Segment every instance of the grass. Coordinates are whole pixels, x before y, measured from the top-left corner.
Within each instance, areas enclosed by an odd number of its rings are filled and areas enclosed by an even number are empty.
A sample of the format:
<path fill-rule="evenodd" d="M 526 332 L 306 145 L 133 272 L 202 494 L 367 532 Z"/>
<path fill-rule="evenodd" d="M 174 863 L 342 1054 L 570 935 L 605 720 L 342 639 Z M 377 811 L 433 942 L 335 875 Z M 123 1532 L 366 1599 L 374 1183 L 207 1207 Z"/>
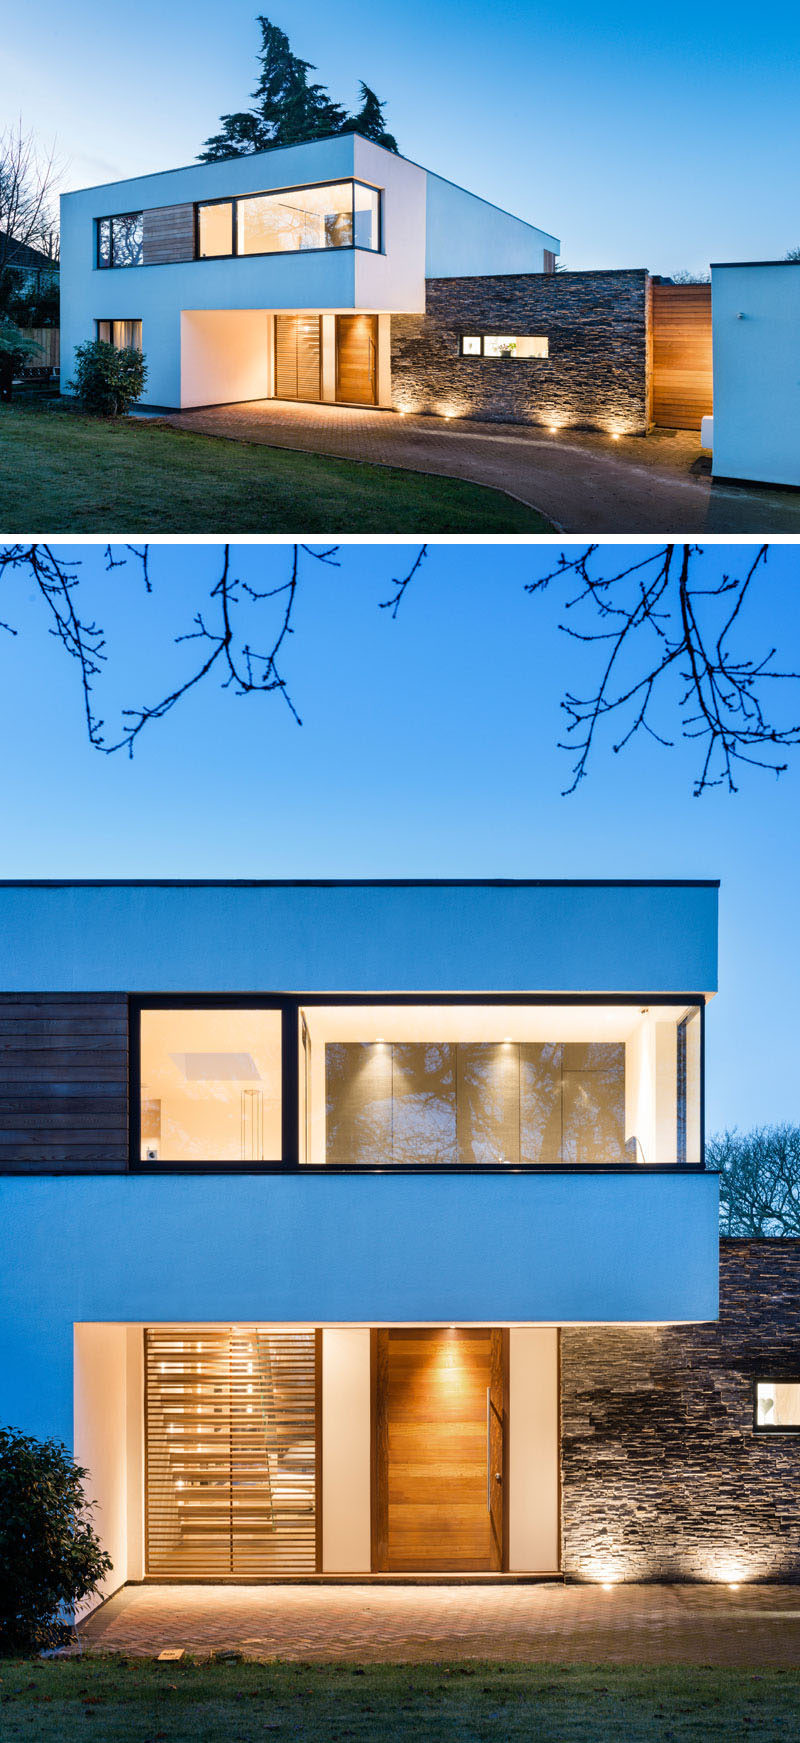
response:
<path fill-rule="evenodd" d="M 708 1743 L 752 1737 L 760 1743 L 789 1743 L 800 1737 L 800 1671 L 693 1668 L 446 1663 L 429 1665 L 351 1665 L 192 1661 L 161 1665 L 151 1660 L 90 1656 L 45 1662 L 0 1662 L 0 1735 L 5 1743 L 66 1743 L 93 1737 L 103 1743 L 283 1743 L 338 1743 L 347 1737 L 366 1743 L 421 1743 L 569 1743 Z"/>
<path fill-rule="evenodd" d="M 299 533 L 332 536 L 349 533 L 515 533 L 549 531 L 549 523 L 524 505 L 496 491 L 467 482 L 204 436 L 145 421 L 98 422 L 43 398 L 0 407 L 0 524 L 5 532 L 197 533 Z"/>

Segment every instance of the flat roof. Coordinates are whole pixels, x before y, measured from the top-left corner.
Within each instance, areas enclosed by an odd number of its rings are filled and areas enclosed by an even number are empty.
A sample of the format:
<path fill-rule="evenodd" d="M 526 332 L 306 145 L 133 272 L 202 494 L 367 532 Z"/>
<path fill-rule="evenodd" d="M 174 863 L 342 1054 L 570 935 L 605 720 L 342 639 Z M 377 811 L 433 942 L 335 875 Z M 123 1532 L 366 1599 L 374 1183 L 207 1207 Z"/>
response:
<path fill-rule="evenodd" d="M 577 879 L 563 878 L 296 878 L 260 879 L 189 878 L 27 879 L 2 878 L 0 889 L 20 888 L 45 889 L 78 888 L 498 888 L 720 888 L 720 879 L 666 878 L 662 879 L 632 878 Z"/>
<path fill-rule="evenodd" d="M 730 268 L 774 266 L 800 266 L 800 260 L 788 260 L 784 258 L 780 260 L 769 260 L 721 262 L 710 262 L 711 270 L 717 270 L 723 268 Z"/>

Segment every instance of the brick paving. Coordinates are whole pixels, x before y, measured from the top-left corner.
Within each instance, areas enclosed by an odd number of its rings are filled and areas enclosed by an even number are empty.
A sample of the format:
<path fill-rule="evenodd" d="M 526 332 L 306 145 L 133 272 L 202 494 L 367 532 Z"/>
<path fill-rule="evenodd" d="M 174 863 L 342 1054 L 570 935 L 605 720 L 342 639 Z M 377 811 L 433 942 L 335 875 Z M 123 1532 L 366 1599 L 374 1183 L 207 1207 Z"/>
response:
<path fill-rule="evenodd" d="M 571 431 L 557 436 L 518 425 L 483 424 L 471 419 L 424 417 L 356 407 L 304 404 L 268 400 L 164 414 L 163 422 L 197 433 L 454 477 L 502 490 L 540 511 L 559 530 L 580 533 L 800 532 L 800 490 L 713 483 L 698 437 L 689 432 L 656 431 L 645 437 L 620 437 Z"/>
<path fill-rule="evenodd" d="M 109 1600 L 81 1628 L 84 1644 L 94 1650 L 155 1657 L 164 1648 L 181 1648 L 198 1655 L 234 1648 L 253 1658 L 312 1661 L 409 1662 L 475 1659 L 507 1661 L 682 1664 L 749 1667 L 793 1667 L 800 1656 L 800 1588 L 794 1586 L 743 1586 L 735 1592 L 722 1585 L 618 1585 L 607 1591 L 592 1585 L 446 1585 L 128 1586 Z"/>

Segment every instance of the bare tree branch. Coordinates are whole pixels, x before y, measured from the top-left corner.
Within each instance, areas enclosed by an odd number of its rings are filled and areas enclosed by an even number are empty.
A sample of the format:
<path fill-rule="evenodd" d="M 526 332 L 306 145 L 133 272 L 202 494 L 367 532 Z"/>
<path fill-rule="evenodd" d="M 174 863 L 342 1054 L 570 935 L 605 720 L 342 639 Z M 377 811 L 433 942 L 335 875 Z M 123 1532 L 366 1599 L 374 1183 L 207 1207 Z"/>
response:
<path fill-rule="evenodd" d="M 40 148 L 33 134 L 24 132 L 21 118 L 0 132 L 0 271 L 22 245 L 37 248 L 55 261 L 58 257 L 58 228 L 55 210 L 55 199 L 62 172 L 53 147 L 48 151 Z"/>
<path fill-rule="evenodd" d="M 597 685 L 587 696 L 567 688 L 561 705 L 568 718 L 567 734 L 575 737 L 560 747 L 574 752 L 571 784 L 564 791 L 572 794 L 585 777 L 600 731 L 611 718 L 622 728 L 612 747 L 617 754 L 640 733 L 667 747 L 675 742 L 660 723 L 668 705 L 668 681 L 678 685 L 677 709 L 682 737 L 700 741 L 703 756 L 693 789 L 695 797 L 717 784 L 737 792 L 737 765 L 745 764 L 782 774 L 788 765 L 777 753 L 800 744 L 800 721 L 779 725 L 766 705 L 767 686 L 774 682 L 798 682 L 800 674 L 777 667 L 774 646 L 754 656 L 733 643 L 734 631 L 743 636 L 742 616 L 756 577 L 766 564 L 769 546 L 756 547 L 739 574 L 708 580 L 703 547 L 665 545 L 609 573 L 602 568 L 603 549 L 593 544 L 572 557 L 562 553 L 555 571 L 525 586 L 531 596 L 562 586 L 565 620 L 559 626 L 571 639 L 597 648 L 601 657 Z"/>
<path fill-rule="evenodd" d="M 711 1138 L 706 1145 L 706 1167 L 720 1175 L 720 1233 L 729 1236 L 800 1236 L 800 1128 L 787 1124 L 758 1128 L 750 1132 L 726 1131 Z"/>

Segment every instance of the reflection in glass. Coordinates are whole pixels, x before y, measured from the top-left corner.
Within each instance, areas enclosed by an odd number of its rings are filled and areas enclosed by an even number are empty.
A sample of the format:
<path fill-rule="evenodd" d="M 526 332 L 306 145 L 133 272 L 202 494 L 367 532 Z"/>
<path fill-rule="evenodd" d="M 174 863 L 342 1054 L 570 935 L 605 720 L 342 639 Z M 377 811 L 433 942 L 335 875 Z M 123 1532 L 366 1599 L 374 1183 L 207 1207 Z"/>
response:
<path fill-rule="evenodd" d="M 98 246 L 98 267 L 116 268 L 142 265 L 143 256 L 143 215 L 139 212 L 99 220 L 97 228 Z"/>
<path fill-rule="evenodd" d="M 350 182 L 329 185 L 242 198 L 237 201 L 237 250 L 240 255 L 276 252 L 287 252 L 353 246 L 353 187 Z"/>
<path fill-rule="evenodd" d="M 355 182 L 354 187 L 354 216 L 353 239 L 355 246 L 376 251 L 380 248 L 380 195 L 377 189 Z"/>

